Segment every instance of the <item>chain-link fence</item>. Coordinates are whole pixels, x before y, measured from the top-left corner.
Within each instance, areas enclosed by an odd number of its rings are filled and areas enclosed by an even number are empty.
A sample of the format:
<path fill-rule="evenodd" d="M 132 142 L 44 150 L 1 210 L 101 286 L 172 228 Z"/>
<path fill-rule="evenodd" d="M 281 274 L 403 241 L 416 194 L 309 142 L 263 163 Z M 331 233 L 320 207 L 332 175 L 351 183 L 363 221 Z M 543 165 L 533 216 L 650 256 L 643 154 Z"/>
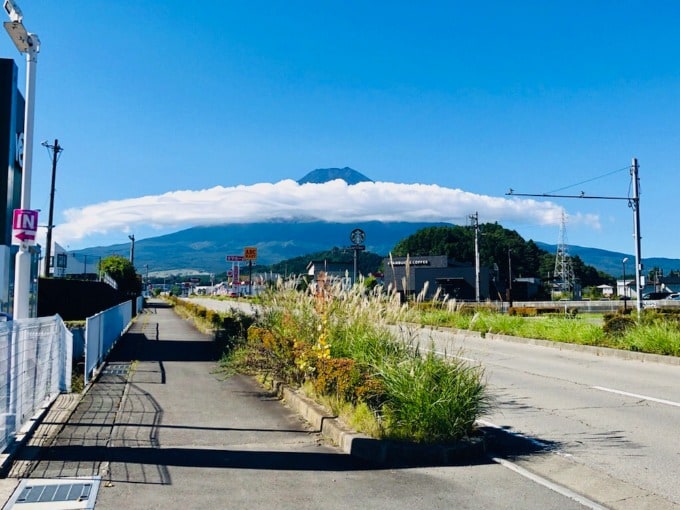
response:
<path fill-rule="evenodd" d="M 72 335 L 65 326 L 59 315 L 50 317 L 0 322 L 0 451 L 4 450 L 12 440 L 15 434 L 35 415 L 54 400 L 60 392 L 69 392 L 71 383 Z"/>

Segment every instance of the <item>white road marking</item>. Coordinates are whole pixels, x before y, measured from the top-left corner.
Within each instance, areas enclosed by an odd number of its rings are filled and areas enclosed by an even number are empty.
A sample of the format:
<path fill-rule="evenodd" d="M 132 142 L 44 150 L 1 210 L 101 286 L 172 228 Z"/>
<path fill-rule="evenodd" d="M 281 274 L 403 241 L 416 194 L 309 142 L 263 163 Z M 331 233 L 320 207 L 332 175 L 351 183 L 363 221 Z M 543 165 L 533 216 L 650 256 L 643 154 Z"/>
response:
<path fill-rule="evenodd" d="M 499 457 L 489 456 L 491 460 L 508 469 L 538 484 L 575 501 L 587 508 L 593 510 L 608 510 L 607 508 L 592 500 L 565 487 L 529 471 L 512 462 Z M 545 444 L 537 440 L 519 434 L 504 430 L 504 432 L 521 437 L 541 447 L 545 447 Z M 485 420 L 477 420 L 478 424 L 489 427 L 503 430 L 501 427 Z M 559 455 L 561 452 L 554 452 Z"/>
<path fill-rule="evenodd" d="M 655 398 L 650 396 L 642 395 L 609 388 L 597 386 L 591 387 L 598 390 L 617 394 L 630 397 L 654 402 L 662 404 L 676 407 L 680 407 L 680 402 L 676 402 L 662 399 Z"/>
<path fill-rule="evenodd" d="M 446 357 L 450 357 L 458 359 L 472 363 L 481 363 L 477 360 L 458 355 L 453 355 L 453 354 L 441 351 L 434 350 L 433 353 L 443 357 L 446 358 Z"/>
<path fill-rule="evenodd" d="M 491 457 L 493 461 L 509 469 L 534 482 L 575 501 L 587 508 L 594 510 L 608 510 L 607 508 L 567 488 L 557 484 L 547 479 L 537 475 L 511 462 L 501 458 Z"/>

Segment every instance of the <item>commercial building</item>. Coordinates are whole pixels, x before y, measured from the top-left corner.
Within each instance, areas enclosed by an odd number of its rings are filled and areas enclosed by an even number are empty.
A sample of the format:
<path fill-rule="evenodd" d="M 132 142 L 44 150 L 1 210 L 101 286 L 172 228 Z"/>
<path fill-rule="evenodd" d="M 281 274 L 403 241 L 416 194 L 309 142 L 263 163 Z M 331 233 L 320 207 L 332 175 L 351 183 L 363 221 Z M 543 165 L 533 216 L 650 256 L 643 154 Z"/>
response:
<path fill-rule="evenodd" d="M 383 259 L 384 275 L 384 282 L 386 286 L 391 286 L 404 295 L 413 296 L 424 292 L 423 298 L 427 300 L 433 298 L 438 290 L 441 297 L 447 296 L 451 299 L 468 300 L 476 300 L 476 271 L 473 265 L 458 262 L 443 255 L 431 256 L 397 257 Z M 497 299 L 500 294 L 495 287 L 495 280 L 489 268 L 480 266 L 479 277 L 479 286 L 480 300 Z"/>

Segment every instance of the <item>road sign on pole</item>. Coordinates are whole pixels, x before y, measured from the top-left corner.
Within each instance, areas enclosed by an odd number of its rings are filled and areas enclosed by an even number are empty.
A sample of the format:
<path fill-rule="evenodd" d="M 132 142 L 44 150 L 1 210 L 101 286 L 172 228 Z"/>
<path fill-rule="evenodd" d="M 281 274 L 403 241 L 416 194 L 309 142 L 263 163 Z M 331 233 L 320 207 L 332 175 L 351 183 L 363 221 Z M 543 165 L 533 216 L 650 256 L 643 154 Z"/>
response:
<path fill-rule="evenodd" d="M 35 239 L 38 227 L 38 210 L 16 209 L 13 212 L 13 229 L 12 233 L 13 239 L 14 240 L 19 242 L 14 244 L 35 245 Z"/>
<path fill-rule="evenodd" d="M 229 262 L 239 262 L 244 260 L 244 256 L 242 255 L 230 255 L 226 256 L 226 261 Z"/>
<path fill-rule="evenodd" d="M 255 247 L 245 247 L 244 250 L 244 260 L 252 261 L 257 259 L 257 248 Z"/>

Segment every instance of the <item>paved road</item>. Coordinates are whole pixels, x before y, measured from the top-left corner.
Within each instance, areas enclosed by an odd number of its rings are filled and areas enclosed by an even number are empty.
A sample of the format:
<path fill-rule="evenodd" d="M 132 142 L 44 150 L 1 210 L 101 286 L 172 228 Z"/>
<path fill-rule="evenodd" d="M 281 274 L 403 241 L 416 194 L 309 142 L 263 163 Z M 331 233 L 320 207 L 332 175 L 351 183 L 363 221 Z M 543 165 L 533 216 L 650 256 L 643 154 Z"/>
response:
<path fill-rule="evenodd" d="M 62 422 L 57 412 L 45 426 L 61 429 L 51 444 L 38 433 L 31 443 L 18 452 L 14 473 L 34 478 L 101 475 L 102 479 L 95 510 L 232 508 L 293 509 L 452 509 L 582 509 L 576 501 L 531 481 L 484 458 L 459 466 L 382 466 L 355 459 L 329 443 L 288 408 L 248 377 L 221 377 L 216 370 L 217 353 L 211 338 L 196 331 L 190 323 L 179 318 L 170 308 L 158 307 L 141 316 L 113 351 L 105 371 L 80 402 L 74 413 Z"/>
<path fill-rule="evenodd" d="M 495 404 L 492 413 L 484 418 L 496 426 L 533 438 L 559 453 L 554 459 L 569 459 L 583 469 L 570 482 L 575 489 L 585 493 L 595 477 L 610 478 L 609 493 L 615 483 L 623 490 L 630 489 L 636 494 L 658 495 L 680 507 L 680 440 L 677 433 L 680 420 L 680 365 L 631 359 L 620 359 L 616 353 L 599 354 L 498 340 L 483 339 L 473 335 L 453 335 L 449 331 L 411 330 L 418 335 L 425 346 L 434 341 L 437 352 L 458 355 L 483 366 Z M 664 501 L 657 501 L 657 508 L 664 505 Z M 590 492 L 596 499 L 600 494 Z"/>
<path fill-rule="evenodd" d="M 544 454 L 547 450 L 551 455 L 524 455 L 514 447 L 504 448 L 501 443 L 509 438 L 499 436 L 496 447 L 505 459 L 511 458 L 519 465 L 615 508 L 680 508 L 680 442 L 677 426 L 680 421 L 680 365 L 642 359 L 620 359 L 620 353 L 607 350 L 575 351 L 564 345 L 562 349 L 523 342 L 483 339 L 476 335 L 453 334 L 450 330 L 401 327 L 405 335 L 418 335 L 422 344 L 428 347 L 432 341 L 438 353 L 462 356 L 471 363 L 483 365 L 494 403 L 493 411 L 481 422 L 529 438 Z M 252 307 L 246 302 L 222 302 L 203 300 L 203 305 L 224 310 L 235 307 L 245 311 Z"/>

